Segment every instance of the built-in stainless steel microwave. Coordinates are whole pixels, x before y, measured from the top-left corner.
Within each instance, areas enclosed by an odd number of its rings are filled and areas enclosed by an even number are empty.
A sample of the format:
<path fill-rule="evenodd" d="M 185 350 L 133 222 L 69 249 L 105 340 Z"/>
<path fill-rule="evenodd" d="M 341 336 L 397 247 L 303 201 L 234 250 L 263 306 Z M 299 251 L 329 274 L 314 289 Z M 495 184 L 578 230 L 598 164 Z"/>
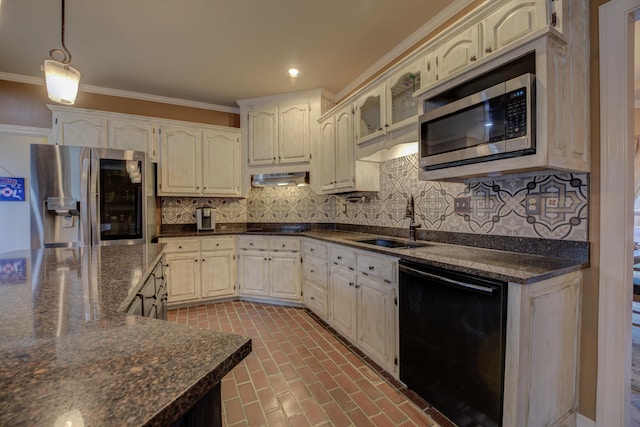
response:
<path fill-rule="evenodd" d="M 483 90 L 434 108 L 421 115 L 419 119 L 420 142 L 419 147 L 420 167 L 430 170 L 471 163 L 486 161 L 535 153 L 535 74 L 527 73 L 492 86 Z"/>

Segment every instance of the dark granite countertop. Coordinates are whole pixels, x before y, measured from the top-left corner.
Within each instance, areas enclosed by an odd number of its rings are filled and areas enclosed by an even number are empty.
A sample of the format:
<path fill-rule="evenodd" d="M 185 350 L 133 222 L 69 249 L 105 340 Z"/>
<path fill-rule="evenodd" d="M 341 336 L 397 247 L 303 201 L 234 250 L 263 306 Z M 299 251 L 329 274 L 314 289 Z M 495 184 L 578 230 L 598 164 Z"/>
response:
<path fill-rule="evenodd" d="M 0 361 L 0 425 L 64 425 L 67 420 L 76 425 L 79 419 L 85 426 L 134 425 L 171 425 L 252 350 L 250 338 L 125 314 L 117 311 L 160 256 L 162 245 L 146 245 L 51 249 L 11 252 L 0 256 Z"/>

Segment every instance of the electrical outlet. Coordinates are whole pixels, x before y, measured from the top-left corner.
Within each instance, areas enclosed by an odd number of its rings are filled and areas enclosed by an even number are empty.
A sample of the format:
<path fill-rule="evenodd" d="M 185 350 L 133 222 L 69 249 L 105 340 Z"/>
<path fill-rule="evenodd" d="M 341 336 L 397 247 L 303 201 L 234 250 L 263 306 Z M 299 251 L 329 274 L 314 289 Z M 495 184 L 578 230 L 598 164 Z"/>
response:
<path fill-rule="evenodd" d="M 540 198 L 539 194 L 530 194 L 525 196 L 525 201 L 524 199 L 525 207 L 525 214 L 531 215 L 540 214 Z"/>
<path fill-rule="evenodd" d="M 454 213 L 461 214 L 465 214 L 469 213 L 469 199 L 471 199 L 467 196 L 468 197 L 455 197 L 454 200 Z"/>

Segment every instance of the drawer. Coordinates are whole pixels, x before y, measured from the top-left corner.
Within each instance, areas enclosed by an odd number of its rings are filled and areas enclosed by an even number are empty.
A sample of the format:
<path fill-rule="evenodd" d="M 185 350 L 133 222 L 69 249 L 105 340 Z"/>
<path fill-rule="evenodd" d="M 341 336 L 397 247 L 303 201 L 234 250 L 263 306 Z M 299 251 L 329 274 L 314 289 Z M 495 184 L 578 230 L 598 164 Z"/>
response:
<path fill-rule="evenodd" d="M 179 252 L 177 253 L 184 252 L 200 252 L 200 241 L 196 239 L 192 240 L 176 241 L 166 241 L 165 252 L 173 252 L 171 253 Z"/>
<path fill-rule="evenodd" d="M 300 252 L 300 238 L 269 238 L 269 249 L 275 251 L 295 251 Z"/>
<path fill-rule="evenodd" d="M 390 283 L 395 283 L 397 275 L 397 263 L 395 259 L 372 254 L 364 252 L 358 252 L 357 257 L 357 270 L 363 274 L 382 279 Z"/>
<path fill-rule="evenodd" d="M 308 282 L 305 281 L 303 291 L 303 299 L 305 304 L 315 313 L 321 317 L 327 318 L 327 308 L 328 304 L 327 297 L 327 292 L 324 290 L 319 288 Z"/>
<path fill-rule="evenodd" d="M 326 260 L 328 253 L 327 244 L 316 240 L 304 239 L 302 243 L 302 248 L 303 252 L 305 252 Z"/>
<path fill-rule="evenodd" d="M 227 250 L 234 250 L 234 237 L 220 237 L 222 238 L 208 239 L 203 239 L 201 242 L 201 249 L 204 251 Z"/>
<path fill-rule="evenodd" d="M 346 266 L 352 270 L 356 268 L 356 251 L 352 248 L 340 245 L 331 245 L 329 248 L 329 261 L 334 263 L 334 264 Z"/>
<path fill-rule="evenodd" d="M 326 261 L 310 255 L 306 255 L 303 259 L 303 272 L 304 278 L 319 287 L 325 289 L 327 288 L 328 274 L 328 265 Z"/>
<path fill-rule="evenodd" d="M 266 250 L 268 247 L 268 239 L 265 237 L 255 237 L 240 236 L 238 239 L 238 247 L 241 249 Z"/>

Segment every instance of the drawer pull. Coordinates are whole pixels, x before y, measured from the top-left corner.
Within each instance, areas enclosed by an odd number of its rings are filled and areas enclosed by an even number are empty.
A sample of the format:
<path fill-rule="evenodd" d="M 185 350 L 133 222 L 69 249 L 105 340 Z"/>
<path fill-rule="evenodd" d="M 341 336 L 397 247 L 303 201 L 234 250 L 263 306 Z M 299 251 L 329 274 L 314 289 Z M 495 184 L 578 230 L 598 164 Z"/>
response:
<path fill-rule="evenodd" d="M 219 247 L 221 245 L 218 243 L 216 243 L 216 247 Z"/>
<path fill-rule="evenodd" d="M 337 256 L 338 261 L 339 260 L 342 260 L 342 256 Z"/>
<path fill-rule="evenodd" d="M 180 244 L 178 248 L 181 249 L 182 249 L 182 246 Z"/>
<path fill-rule="evenodd" d="M 315 300 L 315 297 L 311 296 L 310 298 L 311 300 Z"/>
<path fill-rule="evenodd" d="M 310 273 L 314 273 L 316 271 L 312 269 L 311 268 Z"/>
<path fill-rule="evenodd" d="M 249 246 L 253 246 L 253 242 L 251 242 L 250 241 Z"/>
<path fill-rule="evenodd" d="M 355 285 L 354 282 L 349 282 L 349 286 L 353 287 Z"/>
<path fill-rule="evenodd" d="M 310 251 L 313 252 L 314 252 L 314 248 L 310 248 Z"/>
<path fill-rule="evenodd" d="M 372 271 L 376 268 L 373 266 L 369 266 L 369 270 Z"/>

